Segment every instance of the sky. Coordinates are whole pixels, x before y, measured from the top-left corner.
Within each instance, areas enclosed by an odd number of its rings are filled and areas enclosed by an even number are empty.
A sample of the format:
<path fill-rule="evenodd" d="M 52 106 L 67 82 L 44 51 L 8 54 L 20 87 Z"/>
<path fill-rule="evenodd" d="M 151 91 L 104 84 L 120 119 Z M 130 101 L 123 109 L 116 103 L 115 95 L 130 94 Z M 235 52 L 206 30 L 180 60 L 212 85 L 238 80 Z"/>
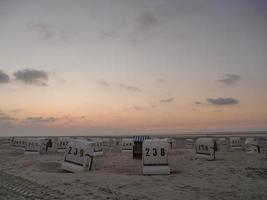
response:
<path fill-rule="evenodd" d="M 0 0 L 0 136 L 9 135 L 90 135 L 176 133 L 185 132 L 267 130 L 267 39 L 267 2 L 263 0 L 104 0 L 46 0 Z"/>

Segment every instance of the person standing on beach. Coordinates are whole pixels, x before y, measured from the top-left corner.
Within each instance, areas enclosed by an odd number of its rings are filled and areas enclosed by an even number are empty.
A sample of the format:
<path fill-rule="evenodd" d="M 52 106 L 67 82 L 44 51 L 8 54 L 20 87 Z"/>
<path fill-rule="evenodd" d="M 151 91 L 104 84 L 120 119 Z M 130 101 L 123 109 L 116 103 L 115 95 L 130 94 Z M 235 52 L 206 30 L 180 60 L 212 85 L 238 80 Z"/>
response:
<path fill-rule="evenodd" d="M 217 151 L 218 150 L 216 140 L 214 143 L 214 151 Z"/>
<path fill-rule="evenodd" d="M 52 147 L 52 142 L 50 138 L 46 144 L 46 152 L 47 152 L 49 147 Z"/>

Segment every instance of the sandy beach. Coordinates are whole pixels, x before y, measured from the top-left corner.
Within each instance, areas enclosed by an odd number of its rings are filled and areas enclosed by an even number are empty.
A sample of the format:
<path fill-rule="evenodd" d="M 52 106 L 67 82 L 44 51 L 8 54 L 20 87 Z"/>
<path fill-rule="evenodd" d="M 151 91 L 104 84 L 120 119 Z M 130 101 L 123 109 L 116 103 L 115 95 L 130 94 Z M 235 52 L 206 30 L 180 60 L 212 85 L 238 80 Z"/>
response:
<path fill-rule="evenodd" d="M 171 175 L 160 175 L 146 176 L 142 175 L 142 160 L 132 160 L 132 153 L 120 153 L 120 146 L 106 147 L 104 156 L 96 157 L 94 159 L 92 171 L 76 173 L 69 173 L 62 170 L 61 165 L 64 153 L 49 152 L 48 154 L 36 155 L 24 155 L 23 149 L 16 149 L 6 144 L 0 146 L 0 200 L 13 199 L 75 199 L 79 200 L 88 199 L 119 199 L 123 200 L 146 199 L 183 199 L 190 200 L 196 199 L 200 200 L 217 199 L 260 199 L 264 200 L 267 199 L 267 162 L 265 158 L 265 153 L 255 154 L 249 154 L 239 150 L 233 150 L 228 147 L 219 150 L 216 154 L 216 161 L 211 161 L 199 160 L 195 159 L 195 153 L 193 147 L 189 147 L 185 145 L 184 139 L 178 139 L 169 153 L 169 162 L 171 169 Z"/>
<path fill-rule="evenodd" d="M 267 16 L 267 0 L 111 0 L 0 0 L 0 171 L 0 200 L 267 200 Z"/>

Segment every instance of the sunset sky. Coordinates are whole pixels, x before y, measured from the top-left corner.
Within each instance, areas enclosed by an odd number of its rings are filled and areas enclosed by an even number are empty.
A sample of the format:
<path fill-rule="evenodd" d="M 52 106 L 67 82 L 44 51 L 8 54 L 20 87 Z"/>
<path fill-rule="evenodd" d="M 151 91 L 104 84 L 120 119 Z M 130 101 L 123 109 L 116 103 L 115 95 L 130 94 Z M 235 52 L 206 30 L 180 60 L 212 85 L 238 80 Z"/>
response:
<path fill-rule="evenodd" d="M 153 133 L 175 133 L 197 131 L 262 130 L 267 130 L 267 0 L 86 0 L 46 0 L 0 0 L 0 135 L 95 135 Z"/>

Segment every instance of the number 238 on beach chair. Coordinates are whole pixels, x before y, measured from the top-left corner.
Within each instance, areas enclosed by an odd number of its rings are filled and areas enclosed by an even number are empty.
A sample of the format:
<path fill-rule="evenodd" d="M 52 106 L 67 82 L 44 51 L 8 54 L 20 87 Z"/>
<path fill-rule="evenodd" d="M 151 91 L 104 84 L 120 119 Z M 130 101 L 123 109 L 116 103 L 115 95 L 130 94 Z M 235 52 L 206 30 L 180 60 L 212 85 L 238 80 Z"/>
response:
<path fill-rule="evenodd" d="M 169 145 L 167 140 L 161 139 L 147 139 L 149 140 L 144 140 L 143 145 L 143 153 L 142 157 L 143 163 L 143 174 L 146 175 L 155 175 L 166 174 L 170 174 L 170 169 L 168 159 L 168 151 Z"/>

